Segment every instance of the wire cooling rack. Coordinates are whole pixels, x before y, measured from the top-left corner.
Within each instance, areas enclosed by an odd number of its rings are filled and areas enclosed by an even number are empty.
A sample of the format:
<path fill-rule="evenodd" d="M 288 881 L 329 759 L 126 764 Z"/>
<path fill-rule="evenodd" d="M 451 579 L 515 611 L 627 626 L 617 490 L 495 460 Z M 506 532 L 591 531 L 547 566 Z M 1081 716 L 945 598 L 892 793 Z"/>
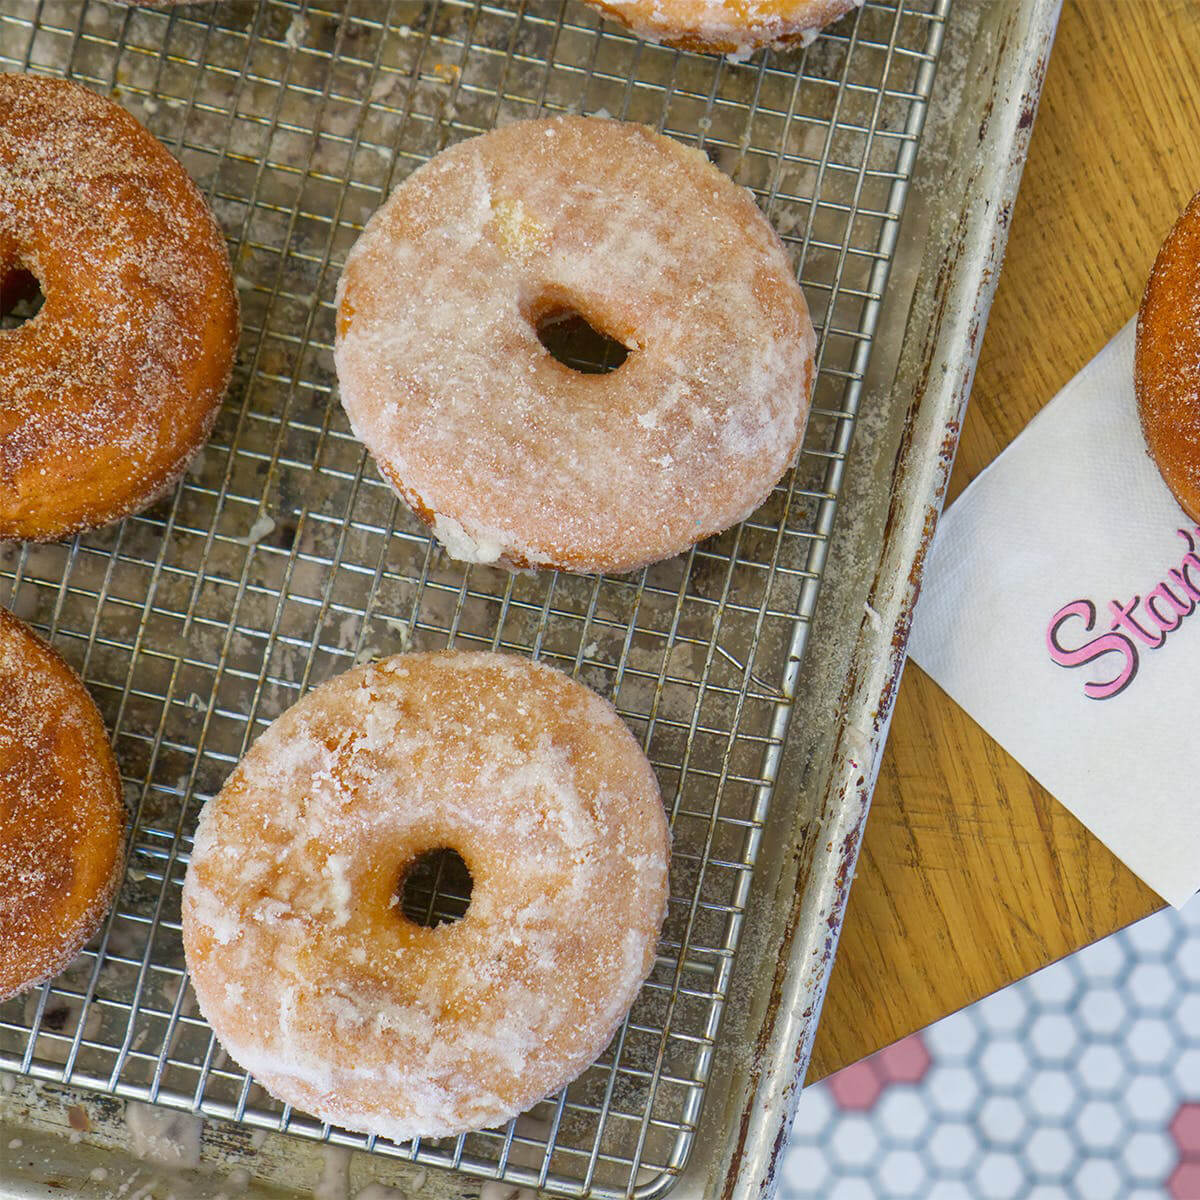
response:
<path fill-rule="evenodd" d="M 0 548 L 0 599 L 45 632 L 84 676 L 111 729 L 133 818 L 128 874 L 109 922 L 80 959 L 57 980 L 0 1008 L 0 1066 L 36 1076 L 574 1196 L 624 1197 L 662 1192 L 683 1167 L 692 1146 L 805 637 L 816 601 L 846 458 L 950 0 L 871 0 L 807 49 L 739 64 L 637 42 L 576 3 L 230 2 L 158 11 L 62 0 L 0 0 L 0 69 L 67 75 L 114 97 L 162 138 L 202 187 L 228 235 L 245 318 L 238 368 L 214 435 L 173 496 L 140 516 L 65 544 Z M 503 1130 L 397 1145 L 330 1128 L 275 1102 L 225 1056 L 195 1009 L 181 950 L 178 898 L 198 811 L 260 730 L 312 685 L 374 655 L 448 646 L 503 649 L 551 661 L 612 699 L 655 763 L 675 835 L 669 913 L 653 974 L 611 1047 L 578 1081 Z M 677 559 L 622 578 L 511 573 L 449 561 L 383 482 L 350 431 L 337 399 L 331 349 L 337 273 L 365 221 L 397 182 L 445 145 L 513 119 L 567 110 L 637 119 L 699 147 L 758 198 L 793 254 L 820 336 L 814 411 L 800 463 L 753 518 Z M 454 890 L 439 873 L 424 879 L 426 912 L 455 910 Z"/>

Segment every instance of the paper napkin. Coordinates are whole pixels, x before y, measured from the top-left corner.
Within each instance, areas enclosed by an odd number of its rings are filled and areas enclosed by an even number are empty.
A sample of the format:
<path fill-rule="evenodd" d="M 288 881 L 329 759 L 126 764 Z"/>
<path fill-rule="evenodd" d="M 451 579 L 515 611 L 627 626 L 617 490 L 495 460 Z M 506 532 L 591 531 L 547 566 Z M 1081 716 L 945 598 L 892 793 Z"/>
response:
<path fill-rule="evenodd" d="M 1178 907 L 1200 887 L 1200 530 L 1177 506 L 1144 448 L 1133 387 L 1134 324 L 1132 320 L 1060 393 L 943 516 L 931 549 L 909 644 L 909 655 L 1020 763 L 1156 892 Z"/>

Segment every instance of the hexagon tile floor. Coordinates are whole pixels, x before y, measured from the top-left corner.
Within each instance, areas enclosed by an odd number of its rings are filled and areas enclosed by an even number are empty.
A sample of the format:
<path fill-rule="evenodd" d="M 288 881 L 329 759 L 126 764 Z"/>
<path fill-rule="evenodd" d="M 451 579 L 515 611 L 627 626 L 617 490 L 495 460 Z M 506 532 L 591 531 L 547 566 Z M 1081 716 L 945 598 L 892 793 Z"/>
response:
<path fill-rule="evenodd" d="M 926 1200 L 1200 1200 L 1200 904 L 1199 899 L 1182 912 L 1163 911 L 950 1017 L 804 1091 L 783 1166 L 779 1200 L 887 1200 L 896 1196 Z"/>

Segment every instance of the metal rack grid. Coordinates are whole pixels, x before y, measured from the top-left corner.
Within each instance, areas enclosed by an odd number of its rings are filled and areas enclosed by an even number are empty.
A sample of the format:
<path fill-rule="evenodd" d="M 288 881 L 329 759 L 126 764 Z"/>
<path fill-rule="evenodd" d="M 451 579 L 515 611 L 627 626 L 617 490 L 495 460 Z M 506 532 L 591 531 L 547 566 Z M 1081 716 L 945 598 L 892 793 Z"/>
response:
<path fill-rule="evenodd" d="M 826 563 L 825 552 L 950 0 L 872 0 L 805 50 L 737 64 L 649 45 L 616 31 L 577 2 L 493 4 L 470 0 L 234 3 L 160 12 L 70 0 L 0 0 L 0 69 L 64 74 L 115 96 L 162 139 L 202 186 L 228 235 L 243 306 L 244 331 L 236 376 L 213 437 L 172 497 L 140 516 L 65 544 L 0 548 L 0 599 L 45 632 L 84 676 L 111 729 L 132 815 L 129 871 L 103 932 L 63 976 L 0 1008 L 0 1067 L 574 1196 L 652 1195 L 670 1186 L 691 1150 L 807 630 Z M 662 787 L 675 835 L 670 908 L 653 975 L 609 1049 L 578 1081 L 504 1129 L 402 1146 L 330 1128 L 275 1102 L 225 1056 L 194 1008 L 179 937 L 179 893 L 197 813 L 259 731 L 310 686 L 375 654 L 450 646 L 506 649 L 552 661 L 609 697 L 646 746 Z M 402 177 L 445 145 L 508 120 L 569 109 L 639 120 L 700 147 L 758 198 L 795 258 L 820 337 L 813 415 L 800 462 L 753 519 L 673 560 L 623 578 L 510 573 L 449 561 L 386 486 L 351 433 L 337 400 L 331 350 L 337 272 L 366 219 Z M 437 876 L 426 911 L 455 905 Z"/>

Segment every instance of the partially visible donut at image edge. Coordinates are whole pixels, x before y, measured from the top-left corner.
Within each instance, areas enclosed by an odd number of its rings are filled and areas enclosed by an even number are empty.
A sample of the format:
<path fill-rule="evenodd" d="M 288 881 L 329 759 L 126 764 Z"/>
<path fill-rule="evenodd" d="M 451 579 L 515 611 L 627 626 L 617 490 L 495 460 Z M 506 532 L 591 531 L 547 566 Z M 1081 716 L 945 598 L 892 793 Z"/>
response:
<path fill-rule="evenodd" d="M 182 167 L 146 129 L 114 102 L 64 80 L 0 74 L 0 311 L 40 286 L 45 301 L 38 313 L 15 328 L 0 330 L 0 540 L 50 541 L 120 519 L 144 508 L 170 489 L 209 435 L 231 376 L 238 334 L 238 304 L 225 240 L 199 190 Z"/>
<path fill-rule="evenodd" d="M 0 607 L 0 1002 L 64 970 L 99 926 L 112 902 L 123 871 L 126 815 L 117 768 L 98 709 L 73 669 L 22 621 Z"/>
<path fill-rule="evenodd" d="M 1190 518 L 1200 523 L 1200 194 L 1195 195 L 1162 245 L 1149 279 L 1139 312 L 1135 356 L 1135 383 L 1141 423 L 1149 451 L 1173 495 Z"/>
<path fill-rule="evenodd" d="M 644 39 L 687 50 L 721 53 L 739 60 L 764 47 L 780 48 L 811 43 L 822 29 L 861 5 L 864 0 L 586 0 L 591 5 Z"/>
<path fill-rule="evenodd" d="M 759 507 L 796 457 L 804 434 L 813 380 L 815 339 L 806 304 L 783 245 L 749 193 L 717 169 L 704 154 L 638 124 L 566 116 L 513 123 L 444 151 L 410 175 L 368 222 L 339 279 L 335 357 L 341 399 L 354 431 L 373 454 L 381 472 L 456 559 L 518 567 L 553 567 L 582 573 L 628 571 L 671 556 L 743 520 Z M 539 337 L 542 326 L 575 315 L 625 348 L 626 359 L 608 374 L 585 374 L 556 359 Z"/>

